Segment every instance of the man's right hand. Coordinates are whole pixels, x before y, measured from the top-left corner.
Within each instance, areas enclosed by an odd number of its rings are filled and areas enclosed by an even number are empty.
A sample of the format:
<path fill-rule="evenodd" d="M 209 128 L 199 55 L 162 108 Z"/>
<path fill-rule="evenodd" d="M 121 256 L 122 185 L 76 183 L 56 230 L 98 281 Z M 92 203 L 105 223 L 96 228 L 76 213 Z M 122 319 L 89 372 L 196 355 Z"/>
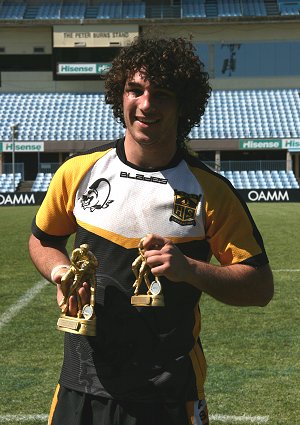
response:
<path fill-rule="evenodd" d="M 78 307 L 77 299 L 76 295 L 71 295 L 66 301 L 60 284 L 57 284 L 57 302 L 59 307 L 62 311 L 64 313 L 70 316 L 77 317 Z M 82 306 L 89 303 L 90 299 L 90 287 L 88 283 L 84 282 L 82 286 L 79 290 L 79 295 L 81 299 Z"/>

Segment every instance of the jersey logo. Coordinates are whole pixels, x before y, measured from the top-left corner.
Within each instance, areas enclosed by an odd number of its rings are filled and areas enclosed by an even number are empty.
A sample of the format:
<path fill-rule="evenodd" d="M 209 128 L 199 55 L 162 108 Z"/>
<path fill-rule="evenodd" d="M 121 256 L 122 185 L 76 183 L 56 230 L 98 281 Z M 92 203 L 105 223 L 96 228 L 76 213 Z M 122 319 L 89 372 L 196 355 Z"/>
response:
<path fill-rule="evenodd" d="M 191 225 L 195 226 L 196 222 L 195 220 L 197 207 L 201 198 L 201 195 L 189 194 L 185 192 L 179 191 L 175 189 L 174 192 L 174 201 L 172 214 L 169 220 L 174 221 L 182 226 Z"/>
<path fill-rule="evenodd" d="M 84 209 L 89 209 L 91 213 L 96 210 L 101 209 L 108 208 L 113 201 L 114 200 L 109 200 L 110 193 L 111 191 L 111 187 L 109 181 L 103 178 L 100 178 L 93 183 L 86 191 L 82 196 L 81 201 L 81 207 Z"/>

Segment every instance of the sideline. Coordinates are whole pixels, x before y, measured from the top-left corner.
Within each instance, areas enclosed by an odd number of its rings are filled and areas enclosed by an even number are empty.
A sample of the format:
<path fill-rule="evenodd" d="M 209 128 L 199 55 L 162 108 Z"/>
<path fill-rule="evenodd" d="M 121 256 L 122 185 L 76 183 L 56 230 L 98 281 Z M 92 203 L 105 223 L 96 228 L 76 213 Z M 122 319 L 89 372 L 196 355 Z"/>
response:
<path fill-rule="evenodd" d="M 45 286 L 46 280 L 42 278 L 36 285 L 31 288 L 14 304 L 5 312 L 0 317 L 0 330 L 12 320 L 17 313 L 28 305 L 34 297 L 38 295 L 46 285 Z M 269 419 L 269 416 L 245 416 L 247 415 L 239 416 L 229 415 L 211 414 L 210 419 L 213 424 L 214 421 L 221 422 L 225 422 L 247 424 L 255 423 L 256 424 L 268 423 Z M 48 420 L 48 414 L 19 414 L 17 415 L 7 414 L 5 415 L 0 415 L 0 423 L 13 423 L 22 421 L 23 422 L 43 422 Z M 276 269 L 272 272 L 300 272 L 300 269 Z"/>
<path fill-rule="evenodd" d="M 212 414 L 210 417 L 210 422 L 213 423 L 216 421 L 218 422 L 237 423 L 249 424 L 251 423 L 257 424 L 268 423 L 269 419 L 269 416 L 250 416 L 242 415 L 244 416 L 225 415 Z M 28 422 L 38 422 L 42 425 L 41 422 L 47 422 L 48 418 L 48 414 L 30 414 L 24 415 L 20 414 L 16 415 L 6 414 L 8 415 L 0 415 L 0 423 L 10 423 L 15 424 L 16 421 Z"/>
<path fill-rule="evenodd" d="M 15 415 L 9 414 L 5 414 L 7 415 L 0 415 L 0 423 L 10 423 L 14 425 L 19 422 L 21 423 L 28 422 L 37 422 L 41 425 L 45 420 L 45 424 L 47 423 L 48 419 L 48 415 L 44 414 L 23 414 L 25 415 L 19 414 Z"/>
<path fill-rule="evenodd" d="M 214 423 L 214 421 L 220 422 L 231 423 L 229 424 L 236 423 L 241 423 L 246 424 L 250 423 L 259 424 L 264 423 L 268 423 L 269 419 L 269 416 L 250 416 L 242 415 L 244 416 L 225 415 L 211 414 L 213 415 L 209 415 L 210 421 L 210 422 Z"/>
<path fill-rule="evenodd" d="M 300 269 L 272 269 L 273 272 L 300 272 Z"/>
<path fill-rule="evenodd" d="M 0 317 L 0 332 L 4 326 L 9 324 L 12 319 L 16 316 L 18 312 L 27 306 L 32 300 L 34 298 L 41 292 L 44 287 L 46 287 L 46 282 L 48 282 L 45 279 L 41 280 L 34 286 L 25 292 L 24 295 L 19 298 L 16 303 L 9 307 Z"/>

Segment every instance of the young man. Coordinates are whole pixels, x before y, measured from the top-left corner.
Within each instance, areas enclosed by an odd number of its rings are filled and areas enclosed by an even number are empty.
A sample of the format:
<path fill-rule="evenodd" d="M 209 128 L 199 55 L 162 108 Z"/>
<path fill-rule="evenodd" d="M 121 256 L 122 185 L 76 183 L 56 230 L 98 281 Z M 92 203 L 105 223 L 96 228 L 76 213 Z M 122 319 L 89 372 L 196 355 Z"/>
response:
<path fill-rule="evenodd" d="M 262 239 L 247 208 L 228 181 L 208 168 L 189 152 L 184 142 L 192 127 L 200 121 L 210 94 L 208 77 L 191 44 L 182 39 L 158 40 L 139 39 L 123 50 L 114 61 L 106 80 L 106 99 L 112 106 L 115 117 L 122 121 L 126 129 L 125 138 L 72 158 L 62 165 L 53 178 L 45 199 L 34 220 L 29 244 L 32 260 L 43 276 L 57 284 L 57 300 L 60 304 L 63 296 L 59 282 L 70 262 L 65 246 L 69 234 L 76 233 L 75 248 L 87 243 L 98 261 L 96 302 L 97 336 L 91 337 L 66 333 L 64 361 L 49 420 L 50 425 L 98 424 L 105 425 L 205 425 L 209 423 L 204 391 L 206 364 L 199 336 L 201 325 L 199 302 L 202 291 L 224 303 L 239 306 L 265 306 L 273 296 L 273 281 Z M 161 282 L 165 307 L 134 307 L 130 303 L 135 279 L 131 266 L 138 254 L 139 242 L 143 238 L 143 257 L 152 274 Z M 89 287 L 85 283 L 80 290 L 82 305 L 89 301 Z M 78 304 L 73 296 L 69 298 L 69 315 L 76 316 Z M 213 254 L 219 260 L 220 266 L 208 264 Z"/>

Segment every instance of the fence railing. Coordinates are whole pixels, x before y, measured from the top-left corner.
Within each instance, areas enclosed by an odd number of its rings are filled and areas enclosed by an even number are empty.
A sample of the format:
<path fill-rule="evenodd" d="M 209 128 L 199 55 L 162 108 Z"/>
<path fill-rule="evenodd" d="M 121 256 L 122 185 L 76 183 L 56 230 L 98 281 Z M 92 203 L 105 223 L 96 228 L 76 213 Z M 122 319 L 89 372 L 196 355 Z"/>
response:
<path fill-rule="evenodd" d="M 161 19 L 166 18 L 182 18 L 182 15 L 181 6 L 173 5 L 174 6 L 167 5 L 169 6 L 159 5 L 153 5 L 149 4 L 146 8 L 146 17 L 149 18 Z"/>
<path fill-rule="evenodd" d="M 12 174 L 13 172 L 13 164 L 11 163 L 3 163 L 1 169 L 2 167 L 1 173 L 4 174 Z M 15 173 L 21 173 L 22 179 L 24 178 L 24 163 L 15 163 Z"/>
<path fill-rule="evenodd" d="M 59 163 L 40 163 L 39 166 L 38 172 L 49 173 L 55 173 L 61 164 Z"/>

